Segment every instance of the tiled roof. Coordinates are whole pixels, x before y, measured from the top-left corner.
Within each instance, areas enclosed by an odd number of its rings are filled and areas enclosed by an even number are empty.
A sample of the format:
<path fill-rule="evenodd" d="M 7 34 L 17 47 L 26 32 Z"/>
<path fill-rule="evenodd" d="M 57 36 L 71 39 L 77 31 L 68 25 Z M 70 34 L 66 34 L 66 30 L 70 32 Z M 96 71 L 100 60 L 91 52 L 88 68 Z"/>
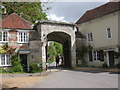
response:
<path fill-rule="evenodd" d="M 120 10 L 120 2 L 109 2 L 105 4 L 91 10 L 85 12 L 85 14 L 75 23 L 78 24 L 79 24 L 92 20 L 103 16 L 114 12 Z"/>
<path fill-rule="evenodd" d="M 6 17 L 2 19 L 2 27 L 5 28 L 9 28 L 22 29 L 32 29 L 32 23 L 31 23 L 18 15 L 15 13 L 13 13 L 11 14 Z"/>

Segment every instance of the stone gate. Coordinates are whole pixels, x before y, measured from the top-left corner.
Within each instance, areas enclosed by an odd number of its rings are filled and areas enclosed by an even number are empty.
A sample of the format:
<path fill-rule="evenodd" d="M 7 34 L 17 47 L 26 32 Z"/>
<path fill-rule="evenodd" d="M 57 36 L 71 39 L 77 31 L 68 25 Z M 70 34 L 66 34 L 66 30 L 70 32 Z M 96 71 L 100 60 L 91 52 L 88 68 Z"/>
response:
<path fill-rule="evenodd" d="M 36 62 L 44 64 L 43 65 L 43 67 L 46 68 L 45 64 L 42 63 L 44 63 L 46 62 L 46 50 L 47 42 L 50 41 L 55 41 L 61 43 L 63 46 L 64 63 L 64 66 L 68 68 L 71 67 L 75 67 L 76 65 L 76 53 L 75 34 L 76 26 L 75 24 L 67 23 L 52 21 L 40 21 L 35 25 L 33 34 L 31 34 L 30 39 L 30 46 L 29 44 L 31 52 L 30 58 L 31 62 Z"/>

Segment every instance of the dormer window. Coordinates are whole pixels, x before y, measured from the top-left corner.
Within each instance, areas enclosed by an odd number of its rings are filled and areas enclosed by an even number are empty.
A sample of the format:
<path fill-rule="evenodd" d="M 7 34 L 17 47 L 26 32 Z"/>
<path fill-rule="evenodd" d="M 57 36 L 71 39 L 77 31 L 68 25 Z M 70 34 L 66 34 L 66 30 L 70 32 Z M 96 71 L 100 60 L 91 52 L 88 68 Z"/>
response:
<path fill-rule="evenodd" d="M 110 38 L 112 37 L 111 33 L 111 29 L 109 28 L 107 28 L 107 37 Z"/>
<path fill-rule="evenodd" d="M 0 42 L 8 42 L 8 32 L 6 31 L 0 31 Z"/>
<path fill-rule="evenodd" d="M 18 43 L 28 43 L 29 39 L 29 33 L 27 32 L 18 32 Z"/>

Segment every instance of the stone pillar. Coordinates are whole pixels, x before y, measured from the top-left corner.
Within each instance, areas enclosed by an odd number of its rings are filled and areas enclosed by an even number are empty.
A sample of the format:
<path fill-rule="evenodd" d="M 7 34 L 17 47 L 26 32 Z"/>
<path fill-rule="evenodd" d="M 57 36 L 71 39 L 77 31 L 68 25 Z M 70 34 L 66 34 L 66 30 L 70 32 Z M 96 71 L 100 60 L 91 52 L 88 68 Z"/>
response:
<path fill-rule="evenodd" d="M 76 67 L 76 48 L 75 35 L 73 31 L 71 39 L 71 63 L 72 67 Z"/>
<path fill-rule="evenodd" d="M 43 42 L 42 49 L 42 66 L 43 70 L 46 70 L 46 42 Z"/>

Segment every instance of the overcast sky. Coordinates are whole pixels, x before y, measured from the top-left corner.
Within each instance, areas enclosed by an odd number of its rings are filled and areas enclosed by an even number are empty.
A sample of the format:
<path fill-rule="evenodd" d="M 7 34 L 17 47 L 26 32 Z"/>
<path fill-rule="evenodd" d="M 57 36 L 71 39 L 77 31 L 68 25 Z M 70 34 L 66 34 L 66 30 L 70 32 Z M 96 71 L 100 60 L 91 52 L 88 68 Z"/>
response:
<path fill-rule="evenodd" d="M 92 9 L 108 2 L 110 0 L 104 0 L 104 2 L 54 2 L 46 4 L 45 7 L 51 7 L 51 8 L 47 13 L 49 19 L 52 20 L 58 21 L 69 22 L 75 23 L 86 11 Z"/>

